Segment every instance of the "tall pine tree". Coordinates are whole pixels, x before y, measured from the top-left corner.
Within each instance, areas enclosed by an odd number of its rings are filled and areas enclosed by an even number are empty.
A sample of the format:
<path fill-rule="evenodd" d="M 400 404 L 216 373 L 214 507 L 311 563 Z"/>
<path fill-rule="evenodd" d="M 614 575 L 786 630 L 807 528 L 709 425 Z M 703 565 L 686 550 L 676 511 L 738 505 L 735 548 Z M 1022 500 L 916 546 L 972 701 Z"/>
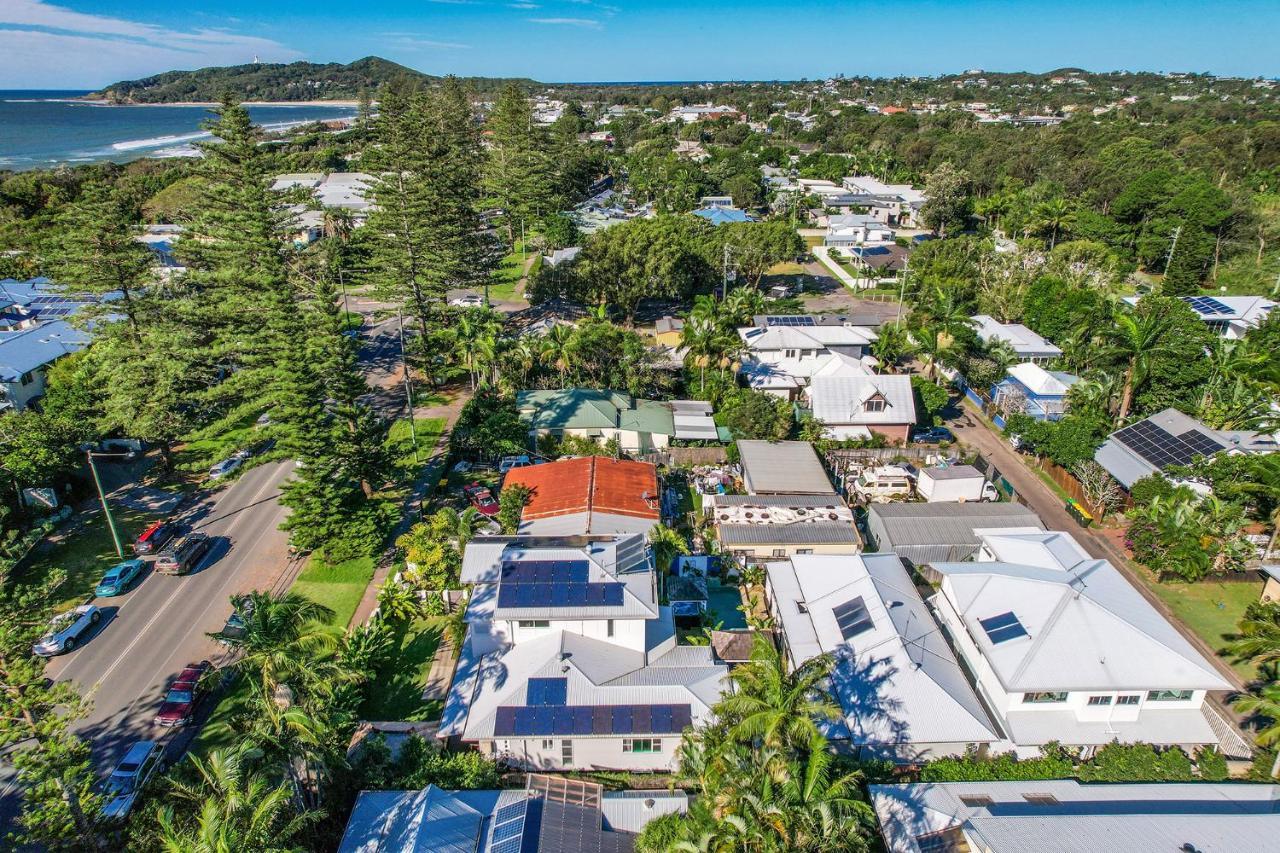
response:
<path fill-rule="evenodd" d="M 540 218 L 556 211 L 556 170 L 552 161 L 546 132 L 534 122 L 532 104 L 516 83 L 511 82 L 502 91 L 488 120 L 491 137 L 490 157 L 485 176 L 485 188 L 502 209 L 509 243 L 514 243 L 516 229 L 521 223 L 532 224 Z"/>

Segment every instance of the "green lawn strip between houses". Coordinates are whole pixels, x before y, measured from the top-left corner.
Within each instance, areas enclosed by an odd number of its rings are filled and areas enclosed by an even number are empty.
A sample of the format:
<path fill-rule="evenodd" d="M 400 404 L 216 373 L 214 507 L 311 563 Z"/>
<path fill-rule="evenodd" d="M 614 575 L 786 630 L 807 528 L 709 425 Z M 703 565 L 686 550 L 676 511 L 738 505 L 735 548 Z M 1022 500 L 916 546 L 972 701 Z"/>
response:
<path fill-rule="evenodd" d="M 1207 579 L 1193 583 L 1155 580 L 1149 571 L 1139 569 L 1138 573 L 1149 588 L 1167 604 L 1179 620 L 1216 651 L 1223 649 L 1229 638 L 1237 632 L 1239 623 L 1247 606 L 1259 600 L 1262 590 L 1262 582 L 1223 582 Z M 1223 657 L 1246 682 L 1256 677 L 1257 667 L 1251 663 L 1237 663 Z"/>
<path fill-rule="evenodd" d="M 369 685 L 368 695 L 360 710 L 361 718 L 374 721 L 422 721 L 438 718 L 442 708 L 440 701 L 424 702 L 422 696 L 437 647 L 440 642 L 446 619 L 442 617 L 433 617 L 395 626 L 393 635 L 395 647 L 388 663 Z"/>

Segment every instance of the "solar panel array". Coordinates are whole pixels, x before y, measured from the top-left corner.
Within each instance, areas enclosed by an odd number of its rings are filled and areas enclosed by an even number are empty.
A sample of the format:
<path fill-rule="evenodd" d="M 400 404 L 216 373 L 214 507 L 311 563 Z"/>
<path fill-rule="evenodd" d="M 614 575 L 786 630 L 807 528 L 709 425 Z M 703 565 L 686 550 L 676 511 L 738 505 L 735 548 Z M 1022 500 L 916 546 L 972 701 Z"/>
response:
<path fill-rule="evenodd" d="M 530 678 L 527 682 L 527 689 L 526 704 L 530 706 L 562 706 L 566 704 L 567 698 L 567 678 L 556 677 L 558 678 Z"/>
<path fill-rule="evenodd" d="M 780 315 L 776 316 L 769 316 L 766 322 L 768 326 L 789 327 L 801 327 L 799 326 L 811 327 L 816 325 L 815 319 L 811 316 L 803 315 Z"/>
<path fill-rule="evenodd" d="M 1212 438 L 1195 430 L 1189 430 L 1177 436 L 1149 421 L 1143 421 L 1116 432 L 1114 438 L 1155 466 L 1162 469 L 1172 465 L 1186 465 L 1191 463 L 1196 455 L 1210 456 L 1226 448 Z"/>
<path fill-rule="evenodd" d="M 847 640 L 874 627 L 874 623 L 868 613 L 863 597 L 859 596 L 834 608 L 833 611 L 842 634 L 843 638 Z"/>
<path fill-rule="evenodd" d="M 687 704 L 656 704 L 652 705 L 582 706 L 501 706 L 496 711 L 494 736 L 499 737 L 515 736 L 676 734 L 692 724 L 691 706 Z"/>
<path fill-rule="evenodd" d="M 493 818 L 493 828 L 489 848 L 490 853 L 519 853 L 522 847 L 524 829 L 529 801 L 525 798 L 518 802 L 504 806 L 497 810 Z"/>
<path fill-rule="evenodd" d="M 589 563 L 584 560 L 540 560 L 528 561 L 504 562 L 501 567 L 501 580 L 505 582 L 526 583 L 586 583 L 589 576 Z"/>
<path fill-rule="evenodd" d="M 31 299 L 28 303 L 28 307 L 41 319 L 65 317 L 72 315 L 92 301 L 84 299 L 75 299 L 59 296 L 39 296 Z"/>
<path fill-rule="evenodd" d="M 1221 314 L 1228 315 L 1236 313 L 1231 307 L 1212 297 L 1198 296 L 1193 297 L 1186 297 L 1185 300 L 1196 312 L 1202 315 L 1210 315 Z"/>
<path fill-rule="evenodd" d="M 1020 637 L 1030 635 L 1011 611 L 993 617 L 979 620 L 980 624 L 993 644 L 999 644 Z"/>
<path fill-rule="evenodd" d="M 623 584 L 616 582 L 588 582 L 589 562 L 582 560 L 508 561 L 502 564 L 498 598 L 498 607 L 556 607 L 621 606 L 623 602 Z"/>

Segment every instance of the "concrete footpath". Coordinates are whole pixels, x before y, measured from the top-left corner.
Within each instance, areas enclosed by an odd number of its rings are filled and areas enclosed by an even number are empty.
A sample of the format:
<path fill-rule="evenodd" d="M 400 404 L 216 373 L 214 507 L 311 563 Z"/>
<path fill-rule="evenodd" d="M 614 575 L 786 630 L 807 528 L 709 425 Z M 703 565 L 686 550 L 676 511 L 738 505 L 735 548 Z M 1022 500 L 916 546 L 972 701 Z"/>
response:
<path fill-rule="evenodd" d="M 867 279 L 857 279 L 848 272 L 829 255 L 829 247 L 818 245 L 810 248 L 810 252 L 817 258 L 822 265 L 847 287 L 855 291 L 867 289 L 871 286 L 871 281 Z"/>

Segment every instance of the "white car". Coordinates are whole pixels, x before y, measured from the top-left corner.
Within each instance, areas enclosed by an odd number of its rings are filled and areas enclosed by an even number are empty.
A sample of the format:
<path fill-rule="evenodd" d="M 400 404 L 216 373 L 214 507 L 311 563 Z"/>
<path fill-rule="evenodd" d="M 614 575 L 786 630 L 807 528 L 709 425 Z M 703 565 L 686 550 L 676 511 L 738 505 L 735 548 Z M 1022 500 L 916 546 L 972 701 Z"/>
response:
<path fill-rule="evenodd" d="M 466 294 L 454 298 L 449 301 L 449 305 L 462 308 L 478 308 L 486 306 L 484 299 L 481 295 L 475 294 Z"/>
<path fill-rule="evenodd" d="M 75 648 L 84 636 L 102 620 L 100 609 L 93 605 L 81 605 L 75 609 L 59 615 L 52 620 L 46 635 L 33 645 L 33 653 L 42 657 L 50 657 L 70 651 Z"/>
<path fill-rule="evenodd" d="M 519 456 L 508 456 L 501 459 L 498 466 L 499 473 L 504 475 L 511 470 L 517 468 L 530 466 L 535 464 L 526 454 Z"/>
<path fill-rule="evenodd" d="M 209 472 L 209 479 L 218 479 L 232 473 L 238 469 L 249 456 L 248 451 L 239 451 L 228 458 L 212 466 Z"/>
<path fill-rule="evenodd" d="M 163 768 L 163 748 L 159 743 L 148 741 L 139 741 L 132 746 L 103 784 L 103 792 L 108 798 L 103 806 L 102 815 L 106 820 L 113 821 L 123 820 L 130 814 L 140 792 L 154 773 Z"/>

